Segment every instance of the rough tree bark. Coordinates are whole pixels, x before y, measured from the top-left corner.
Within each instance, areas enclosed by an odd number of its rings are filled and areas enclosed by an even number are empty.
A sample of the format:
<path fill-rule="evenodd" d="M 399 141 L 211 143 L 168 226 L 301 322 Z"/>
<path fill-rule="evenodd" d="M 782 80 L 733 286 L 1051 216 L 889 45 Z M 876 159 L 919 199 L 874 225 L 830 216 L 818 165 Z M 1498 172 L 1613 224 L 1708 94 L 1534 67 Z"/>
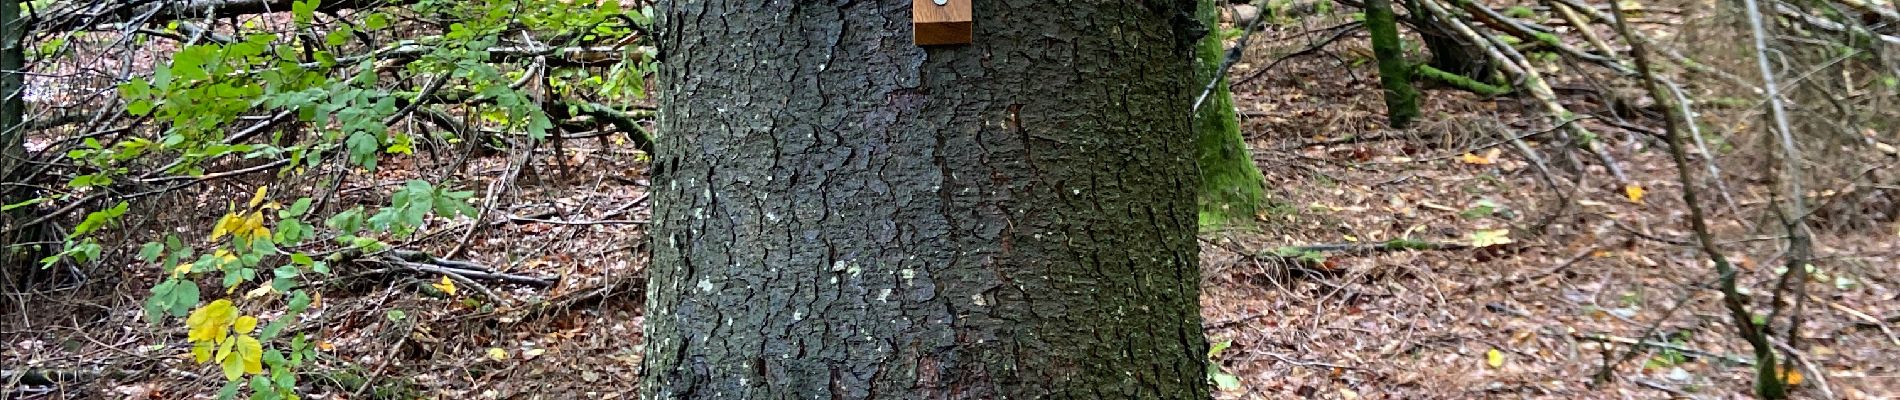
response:
<path fill-rule="evenodd" d="M 24 55 L 22 40 L 24 29 L 19 1 L 0 0 L 0 182 L 13 182 L 24 168 L 24 87 L 23 83 Z M 22 241 L 15 240 L 13 235 L 0 234 L 0 264 L 11 265 L 17 263 L 14 244 Z M 0 204 L 11 204 L 23 200 L 15 194 L 23 190 L 17 187 L 0 187 Z M 18 212 L 0 212 L 0 227 L 13 223 Z"/>
<path fill-rule="evenodd" d="M 1366 25 L 1371 35 L 1372 46 L 1377 60 L 1384 100 L 1387 108 L 1389 125 L 1394 128 L 1405 128 L 1418 114 L 1418 93 L 1411 83 L 1411 69 L 1404 57 L 1395 17 L 1390 0 L 1366 0 L 1364 9 Z"/>
<path fill-rule="evenodd" d="M 1199 196 L 1201 225 L 1215 226 L 1252 217 L 1265 200 L 1263 180 L 1241 133 L 1229 86 L 1225 81 L 1219 83 L 1194 116 L 1197 156 L 1202 184 Z M 1227 52 L 1221 36 L 1216 30 L 1222 0 L 1199 0 L 1198 18 L 1209 31 L 1198 44 L 1195 55 L 1198 59 L 1197 80 L 1207 83 L 1222 73 L 1223 54 Z"/>
<path fill-rule="evenodd" d="M 19 1 L 0 1 L 0 178 L 11 178 L 23 162 L 24 104 L 23 77 L 21 73 L 24 69 L 24 53 L 22 39 L 24 32 Z"/>
<path fill-rule="evenodd" d="M 920 48 L 912 45 L 908 0 L 842 2 L 707 0 L 660 3 L 659 127 L 643 391 L 651 399 L 1207 398 L 1205 344 L 1199 318 L 1193 138 L 1188 113 L 1193 94 L 1194 1 L 979 1 L 974 45 Z"/>

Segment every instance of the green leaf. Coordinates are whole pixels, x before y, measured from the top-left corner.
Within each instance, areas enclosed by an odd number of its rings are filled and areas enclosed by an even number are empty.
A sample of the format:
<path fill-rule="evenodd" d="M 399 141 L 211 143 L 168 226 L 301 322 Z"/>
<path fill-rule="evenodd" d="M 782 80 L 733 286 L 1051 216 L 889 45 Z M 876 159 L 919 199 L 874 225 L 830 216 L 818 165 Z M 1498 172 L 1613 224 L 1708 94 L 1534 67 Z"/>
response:
<path fill-rule="evenodd" d="M 194 307 L 199 303 L 201 294 L 196 282 L 180 280 L 173 294 L 171 301 L 170 311 L 173 316 L 185 316 Z"/>
<path fill-rule="evenodd" d="M 349 153 L 350 162 L 373 170 L 380 148 L 380 143 L 376 135 L 361 131 L 357 131 L 350 134 L 346 140 L 346 147 Z"/>
<path fill-rule="evenodd" d="M 45 197 L 38 197 L 15 203 L 0 206 L 0 212 L 9 211 L 19 208 L 38 204 L 47 200 Z"/>
<path fill-rule="evenodd" d="M 155 108 L 155 104 L 152 101 L 144 99 L 139 99 L 129 102 L 126 108 L 127 109 L 127 113 L 133 116 L 147 116 Z"/>
<path fill-rule="evenodd" d="M 138 256 L 143 262 L 150 263 L 154 262 L 162 255 L 163 245 L 157 242 L 146 242 L 141 248 Z"/>
<path fill-rule="evenodd" d="M 314 19 L 314 13 L 320 4 L 320 0 L 299 0 L 292 3 L 291 11 L 295 21 L 301 24 L 307 24 Z"/>
<path fill-rule="evenodd" d="M 339 230 L 345 233 L 351 233 L 360 230 L 364 221 L 363 210 L 360 206 L 334 215 L 325 221 L 325 225 L 331 228 Z"/>
<path fill-rule="evenodd" d="M 293 314 L 300 313 L 306 309 L 311 305 L 313 300 L 304 291 L 297 291 L 292 293 L 287 303 L 287 308 L 288 312 Z"/>
<path fill-rule="evenodd" d="M 313 202 L 311 198 L 305 197 L 299 199 L 289 206 L 285 211 L 290 218 L 299 217 L 309 210 Z"/>
<path fill-rule="evenodd" d="M 109 177 L 102 174 L 88 174 L 76 176 L 69 181 L 67 186 L 71 188 L 83 188 L 99 186 L 104 186 L 112 184 L 115 181 Z"/>
<path fill-rule="evenodd" d="M 129 203 L 122 201 L 114 207 L 89 213 L 85 220 L 75 227 L 72 234 L 68 237 L 76 237 L 94 232 L 102 228 L 107 224 L 115 220 L 126 212 L 129 207 Z"/>
<path fill-rule="evenodd" d="M 151 290 L 151 294 L 146 300 L 143 307 L 148 321 L 155 324 L 162 321 L 171 305 L 172 296 L 174 291 L 177 286 L 177 281 L 168 279 L 154 286 Z"/>
<path fill-rule="evenodd" d="M 1221 391 L 1235 391 L 1243 388 L 1240 378 L 1234 375 L 1219 370 L 1218 366 L 1210 365 L 1210 377 Z"/>
<path fill-rule="evenodd" d="M 378 12 L 370 14 L 363 23 L 368 30 L 379 30 L 383 29 L 389 25 L 388 14 Z M 609 6 L 615 3 L 609 2 Z"/>
<path fill-rule="evenodd" d="M 347 26 L 343 26 L 338 29 L 327 34 L 326 37 L 326 45 L 334 47 L 347 44 L 353 33 L 351 29 Z"/>
<path fill-rule="evenodd" d="M 1233 344 L 1231 340 L 1224 340 L 1216 343 L 1213 343 L 1208 351 L 1207 357 L 1211 360 L 1216 358 Z"/>
<path fill-rule="evenodd" d="M 217 399 L 224 400 L 234 399 L 237 395 L 240 388 L 240 381 L 228 381 L 217 393 Z"/>

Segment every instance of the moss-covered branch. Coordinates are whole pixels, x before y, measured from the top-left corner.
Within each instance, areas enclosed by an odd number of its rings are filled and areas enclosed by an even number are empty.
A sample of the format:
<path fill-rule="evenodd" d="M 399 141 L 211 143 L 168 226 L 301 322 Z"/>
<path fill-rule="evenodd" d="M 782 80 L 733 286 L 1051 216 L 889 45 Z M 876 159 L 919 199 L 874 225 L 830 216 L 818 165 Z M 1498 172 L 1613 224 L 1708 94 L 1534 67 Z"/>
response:
<path fill-rule="evenodd" d="M 1486 96 L 1499 96 L 1510 92 L 1514 89 L 1507 85 L 1494 85 L 1461 75 L 1445 71 L 1424 64 L 1414 65 L 1413 73 L 1422 78 L 1436 81 L 1464 90 Z"/>

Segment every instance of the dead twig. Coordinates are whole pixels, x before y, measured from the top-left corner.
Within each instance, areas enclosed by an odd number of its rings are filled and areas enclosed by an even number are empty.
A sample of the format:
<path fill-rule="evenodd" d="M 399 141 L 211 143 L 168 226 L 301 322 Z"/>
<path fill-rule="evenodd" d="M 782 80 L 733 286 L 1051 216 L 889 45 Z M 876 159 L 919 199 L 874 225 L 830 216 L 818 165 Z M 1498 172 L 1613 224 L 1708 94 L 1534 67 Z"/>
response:
<path fill-rule="evenodd" d="M 1646 347 L 1673 351 L 1696 358 L 1718 360 L 1741 365 L 1755 365 L 1755 361 L 1745 357 L 1711 352 L 1693 348 L 1678 344 L 1640 340 L 1631 338 L 1600 334 L 1573 333 L 1571 337 L 1581 340 L 1612 344 L 1619 344 L 1637 347 Z"/>

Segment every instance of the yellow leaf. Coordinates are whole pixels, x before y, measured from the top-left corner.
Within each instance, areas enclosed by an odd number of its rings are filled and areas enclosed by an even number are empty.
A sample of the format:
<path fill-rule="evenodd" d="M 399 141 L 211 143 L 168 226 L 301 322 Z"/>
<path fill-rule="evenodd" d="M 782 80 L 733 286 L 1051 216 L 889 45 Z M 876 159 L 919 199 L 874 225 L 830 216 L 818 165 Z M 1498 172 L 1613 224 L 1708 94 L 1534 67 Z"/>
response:
<path fill-rule="evenodd" d="M 248 240 L 255 240 L 259 238 L 271 236 L 269 230 L 263 227 L 264 222 L 264 218 L 261 211 L 254 211 L 244 218 L 240 226 L 232 230 L 232 234 L 248 236 Z"/>
<path fill-rule="evenodd" d="M 220 299 L 207 304 L 190 313 L 187 320 L 188 328 L 188 341 L 194 342 L 222 342 L 228 334 L 227 328 L 234 323 L 237 318 L 237 311 L 229 300 Z"/>
<path fill-rule="evenodd" d="M 1627 197 L 1632 203 L 1643 204 L 1643 198 L 1645 194 L 1644 188 L 1637 184 L 1632 183 L 1625 186 L 1625 193 Z"/>
<path fill-rule="evenodd" d="M 1782 375 L 1782 377 L 1785 383 L 1790 386 L 1799 385 L 1804 382 L 1804 375 L 1798 370 L 1786 370 L 1783 366 L 1779 364 L 1775 366 L 1777 372 Z"/>
<path fill-rule="evenodd" d="M 244 296 L 246 299 L 259 297 L 267 295 L 273 292 L 273 289 L 267 285 L 265 286 L 261 286 L 247 292 Z"/>
<path fill-rule="evenodd" d="M 248 336 L 239 336 L 235 339 L 237 344 L 235 349 L 237 357 L 241 362 L 242 366 L 242 372 L 250 374 L 259 374 L 263 373 L 262 362 L 263 351 L 261 342 L 256 338 Z"/>
<path fill-rule="evenodd" d="M 258 321 L 255 317 L 249 316 L 243 316 L 237 318 L 232 328 L 239 334 L 247 334 L 251 332 L 256 328 Z"/>
<path fill-rule="evenodd" d="M 180 263 L 178 266 L 174 267 L 173 272 L 174 275 L 181 275 L 186 274 L 191 272 L 194 264 L 188 263 Z"/>
<path fill-rule="evenodd" d="M 211 342 L 197 342 L 192 345 L 191 353 L 193 356 L 195 362 L 202 363 L 210 360 L 212 355 L 212 347 L 215 345 Z"/>
<path fill-rule="evenodd" d="M 259 186 L 256 191 L 253 197 L 248 203 L 250 207 L 256 207 L 266 199 L 268 186 Z"/>
<path fill-rule="evenodd" d="M 491 359 L 498 361 L 505 361 L 509 356 L 506 350 L 499 348 L 491 348 L 487 350 L 486 355 Z"/>
<path fill-rule="evenodd" d="M 1494 230 L 1481 230 L 1471 233 L 1468 237 L 1472 247 L 1485 247 L 1497 245 L 1513 243 L 1513 241 L 1509 236 L 1509 229 L 1496 229 Z"/>
<path fill-rule="evenodd" d="M 215 225 L 210 238 L 211 241 L 217 241 L 225 235 L 232 232 L 236 231 L 238 227 L 242 224 L 241 218 L 234 214 L 227 214 L 220 218 Z"/>
<path fill-rule="evenodd" d="M 1487 365 L 1493 368 L 1501 368 L 1505 361 L 1503 353 L 1496 349 L 1491 349 L 1486 353 Z"/>
<path fill-rule="evenodd" d="M 457 288 L 452 280 L 448 276 L 444 275 L 438 283 L 431 284 L 431 286 L 453 297 L 457 292 Z"/>
<path fill-rule="evenodd" d="M 217 359 L 224 374 L 228 380 L 236 380 L 241 377 L 244 371 L 242 356 L 238 354 L 236 348 L 237 340 L 226 341 L 219 351 Z"/>
<path fill-rule="evenodd" d="M 225 340 L 220 342 L 213 359 L 223 363 L 231 359 L 236 342 L 235 340 Z"/>
<path fill-rule="evenodd" d="M 1487 165 L 1494 164 L 1497 160 L 1502 150 L 1497 148 L 1493 148 L 1485 152 L 1483 156 L 1476 155 L 1471 153 L 1466 153 L 1462 155 L 1461 160 L 1464 163 L 1476 165 Z"/>

